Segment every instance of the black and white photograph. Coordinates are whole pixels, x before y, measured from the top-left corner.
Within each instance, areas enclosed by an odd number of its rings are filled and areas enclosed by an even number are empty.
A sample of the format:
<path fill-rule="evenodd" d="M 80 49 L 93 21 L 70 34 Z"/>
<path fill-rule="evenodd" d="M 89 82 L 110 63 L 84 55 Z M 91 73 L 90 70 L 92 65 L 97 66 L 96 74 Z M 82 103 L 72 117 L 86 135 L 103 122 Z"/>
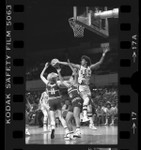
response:
<path fill-rule="evenodd" d="M 67 144 L 76 145 L 82 145 L 86 144 L 93 145 L 118 145 L 118 48 L 118 30 L 119 8 L 115 7 L 103 6 L 53 6 L 48 5 L 46 0 L 38 1 L 40 0 L 29 0 L 26 10 L 26 50 L 25 54 L 26 66 L 26 86 L 25 99 L 26 103 L 25 108 L 25 144 L 39 145 L 52 145 L 59 144 L 63 145 Z M 118 150 L 115 148 L 95 148 L 95 150 Z"/>

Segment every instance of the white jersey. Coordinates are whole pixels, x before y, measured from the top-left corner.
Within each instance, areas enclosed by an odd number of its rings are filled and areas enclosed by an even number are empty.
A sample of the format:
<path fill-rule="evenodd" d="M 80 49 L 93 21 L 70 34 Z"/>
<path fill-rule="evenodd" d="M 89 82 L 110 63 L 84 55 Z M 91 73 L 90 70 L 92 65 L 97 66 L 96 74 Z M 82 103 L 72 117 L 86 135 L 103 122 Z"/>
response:
<path fill-rule="evenodd" d="M 48 94 L 45 92 L 42 93 L 42 98 L 40 103 L 42 104 L 40 105 L 47 105 L 48 103 Z"/>
<path fill-rule="evenodd" d="M 78 73 L 78 83 L 82 85 L 89 85 L 90 80 L 92 71 L 91 71 L 90 67 L 84 68 L 86 67 L 81 66 Z"/>

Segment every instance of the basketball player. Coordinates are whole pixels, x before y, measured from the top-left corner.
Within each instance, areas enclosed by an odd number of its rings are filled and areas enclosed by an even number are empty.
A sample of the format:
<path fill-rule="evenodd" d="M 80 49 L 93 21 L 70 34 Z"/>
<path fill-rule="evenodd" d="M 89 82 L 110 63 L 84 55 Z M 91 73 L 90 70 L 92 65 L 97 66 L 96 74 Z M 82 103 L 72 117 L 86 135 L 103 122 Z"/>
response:
<path fill-rule="evenodd" d="M 93 115 L 93 111 L 94 109 L 92 107 L 92 101 L 90 101 L 89 105 L 87 107 L 88 114 L 87 112 L 89 120 L 89 128 L 94 129 L 98 129 L 94 126 Z M 68 58 L 68 60 L 69 66 L 73 72 L 73 75 L 75 75 L 74 82 L 74 84 L 75 82 L 78 88 L 78 73 L 76 69 L 77 68 L 73 68 L 69 60 Z M 79 94 L 81 94 L 80 91 Z M 73 76 L 72 75 L 72 77 L 73 77 Z M 84 121 L 85 121 L 85 120 L 84 119 Z"/>
<path fill-rule="evenodd" d="M 73 137 L 77 137 L 79 138 L 81 137 L 80 126 L 80 114 L 82 107 L 83 100 L 82 99 L 79 94 L 77 87 L 78 87 L 77 80 L 77 70 L 74 68 L 69 64 L 69 65 L 71 68 L 73 72 L 72 75 L 68 81 L 63 81 L 62 77 L 60 73 L 60 70 L 57 70 L 57 71 L 59 75 L 60 80 L 64 86 L 66 86 L 68 88 L 68 92 L 72 105 L 72 109 L 70 111 L 70 113 L 67 113 L 66 120 L 67 120 L 67 124 L 69 124 L 70 128 L 69 127 L 70 131 L 66 136 L 66 138 L 68 137 L 72 137 L 69 135 L 73 133 L 73 129 L 72 125 L 70 121 L 72 118 L 72 114 L 71 112 L 73 112 L 73 116 L 75 120 L 76 126 L 76 130 L 74 134 L 73 135 Z"/>
<path fill-rule="evenodd" d="M 61 82 L 57 81 L 58 74 L 57 76 L 57 74 L 53 72 L 48 74 L 47 78 L 44 77 L 44 73 L 46 69 L 47 69 L 49 65 L 48 62 L 45 65 L 45 66 L 40 75 L 41 80 L 46 84 L 46 89 L 48 93 L 48 99 L 49 107 L 49 111 L 51 123 L 51 138 L 52 140 L 55 136 L 55 113 L 56 109 L 58 111 L 58 115 L 61 122 L 65 130 L 66 135 L 69 131 L 67 127 L 66 122 L 62 116 L 61 109 L 61 96 L 59 87 L 61 84 Z"/>
<path fill-rule="evenodd" d="M 41 110 L 44 116 L 43 119 L 43 130 L 46 131 L 47 131 L 47 119 L 48 121 L 48 131 L 50 131 L 50 126 L 49 111 L 48 96 L 48 95 L 47 91 L 44 91 L 41 95 L 41 97 L 39 101 L 40 107 Z"/>
<path fill-rule="evenodd" d="M 100 61 L 94 64 L 91 64 L 91 61 L 89 57 L 84 55 L 84 56 L 81 57 L 81 65 L 71 63 L 72 67 L 77 68 L 79 70 L 78 75 L 78 88 L 81 96 L 83 100 L 83 117 L 84 115 L 83 121 L 85 122 L 89 120 L 87 113 L 87 107 L 89 103 L 91 95 L 91 90 L 90 92 L 89 84 L 91 76 L 92 70 L 93 70 L 99 67 L 102 63 L 104 59 L 105 55 L 109 50 L 108 48 L 105 48 L 103 51 L 102 57 L 101 57 Z M 66 65 L 70 65 L 69 64 L 68 62 L 64 62 L 58 61 L 58 64 Z"/>

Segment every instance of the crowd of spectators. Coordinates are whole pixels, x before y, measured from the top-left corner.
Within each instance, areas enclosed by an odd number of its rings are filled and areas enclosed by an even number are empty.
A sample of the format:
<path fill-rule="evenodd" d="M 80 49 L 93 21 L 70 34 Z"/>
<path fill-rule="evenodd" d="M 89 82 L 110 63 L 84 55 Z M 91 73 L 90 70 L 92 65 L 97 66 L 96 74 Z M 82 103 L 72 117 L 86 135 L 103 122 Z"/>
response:
<path fill-rule="evenodd" d="M 117 88 L 105 88 L 103 89 L 94 89 L 95 93 L 94 91 L 92 97 L 94 103 L 95 111 L 94 118 L 95 124 L 99 125 L 103 125 L 103 124 L 107 125 L 109 120 L 107 119 L 111 119 L 111 123 L 112 124 L 114 124 L 112 121 L 116 120 L 115 124 L 116 123 L 117 123 L 118 109 L 118 92 Z"/>
<path fill-rule="evenodd" d="M 93 89 L 92 96 L 93 101 L 96 107 L 98 105 L 105 106 L 105 105 L 108 100 L 111 104 L 116 103 L 117 105 L 118 99 L 118 92 L 117 88 L 102 88 L 98 89 Z"/>
<path fill-rule="evenodd" d="M 108 124 L 108 122 L 106 122 L 106 119 L 110 117 L 116 117 L 113 119 L 117 118 L 118 110 L 118 92 L 117 88 L 102 88 L 98 89 L 93 89 L 92 92 L 92 103 L 94 110 L 93 114 L 94 122 L 97 125 L 101 125 Z M 39 112 L 40 114 L 41 112 L 42 111 L 38 110 L 39 106 L 39 101 L 41 94 L 44 91 L 32 91 L 32 92 L 27 91 L 26 94 L 26 112 L 28 115 L 28 123 L 31 124 L 36 124 L 40 123 L 38 121 Z M 63 95 L 64 94 L 62 98 L 62 104 L 65 103 L 65 100 L 68 100 L 68 95 L 67 97 L 66 91 L 62 91 Z M 109 106 L 110 104 L 110 108 L 107 107 L 107 105 Z"/>

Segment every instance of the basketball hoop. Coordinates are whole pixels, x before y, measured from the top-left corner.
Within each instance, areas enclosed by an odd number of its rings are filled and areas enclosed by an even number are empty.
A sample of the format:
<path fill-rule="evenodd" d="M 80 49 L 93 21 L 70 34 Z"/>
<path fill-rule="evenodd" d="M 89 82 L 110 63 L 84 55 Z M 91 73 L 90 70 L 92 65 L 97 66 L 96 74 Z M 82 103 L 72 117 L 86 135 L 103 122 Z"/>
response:
<path fill-rule="evenodd" d="M 74 34 L 74 38 L 75 37 L 79 38 L 84 37 L 84 29 L 86 28 L 81 25 L 75 22 L 77 21 L 73 18 L 71 18 L 67 21 L 69 22 L 70 26 L 73 30 Z"/>

